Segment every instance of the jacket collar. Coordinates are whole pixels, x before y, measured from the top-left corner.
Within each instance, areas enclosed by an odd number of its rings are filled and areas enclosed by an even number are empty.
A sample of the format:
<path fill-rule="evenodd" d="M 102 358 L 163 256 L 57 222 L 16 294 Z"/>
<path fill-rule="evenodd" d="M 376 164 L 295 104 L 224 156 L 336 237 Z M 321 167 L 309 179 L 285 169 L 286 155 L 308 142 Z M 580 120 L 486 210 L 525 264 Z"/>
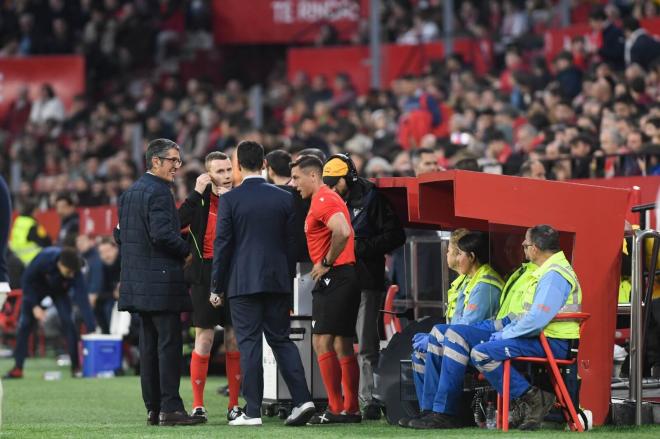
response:
<path fill-rule="evenodd" d="M 169 187 L 174 185 L 170 182 L 155 175 L 148 172 L 145 172 L 144 177 L 148 180 L 154 182 L 158 182 L 165 185 Z"/>
<path fill-rule="evenodd" d="M 250 184 L 261 184 L 266 182 L 266 180 L 261 176 L 250 176 L 248 177 L 243 179 L 241 185 Z"/>

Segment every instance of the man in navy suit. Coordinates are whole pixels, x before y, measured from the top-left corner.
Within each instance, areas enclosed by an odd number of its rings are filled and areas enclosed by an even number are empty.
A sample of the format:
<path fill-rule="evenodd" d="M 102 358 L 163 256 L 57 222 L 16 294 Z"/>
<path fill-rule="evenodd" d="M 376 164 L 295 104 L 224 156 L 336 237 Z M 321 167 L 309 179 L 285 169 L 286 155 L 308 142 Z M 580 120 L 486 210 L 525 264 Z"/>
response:
<path fill-rule="evenodd" d="M 292 292 L 295 263 L 295 220 L 292 194 L 266 182 L 261 173 L 265 166 L 263 147 L 258 142 L 244 141 L 237 146 L 237 158 L 243 182 L 239 187 L 225 194 L 219 199 L 210 300 L 213 306 L 220 306 L 224 300 L 230 300 L 231 315 L 240 352 L 243 377 L 243 393 L 247 403 L 245 412 L 239 417 L 229 422 L 229 425 L 261 425 L 261 405 L 263 396 L 262 333 L 272 349 L 283 377 L 290 391 L 295 406 L 285 425 L 305 425 L 315 411 L 297 348 L 289 338 L 289 305 Z"/>

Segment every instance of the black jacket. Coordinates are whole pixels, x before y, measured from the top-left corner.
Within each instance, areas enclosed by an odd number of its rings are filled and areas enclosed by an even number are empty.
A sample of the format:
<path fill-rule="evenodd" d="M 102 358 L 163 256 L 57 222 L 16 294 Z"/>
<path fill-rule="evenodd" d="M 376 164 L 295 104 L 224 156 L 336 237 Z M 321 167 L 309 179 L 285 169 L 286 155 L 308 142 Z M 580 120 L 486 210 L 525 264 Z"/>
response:
<path fill-rule="evenodd" d="M 363 178 L 359 178 L 351 188 L 346 201 L 355 235 L 356 267 L 362 290 L 376 290 L 380 291 L 384 290 L 385 254 L 389 253 L 405 243 L 406 238 L 403 228 L 388 199 L 378 191 L 373 183 Z"/>
<path fill-rule="evenodd" d="M 299 192 L 294 187 L 285 185 L 278 185 L 276 186 L 292 194 L 295 219 L 294 222 L 296 257 L 296 262 L 309 262 L 311 261 L 308 250 L 304 228 L 305 226 L 305 221 L 309 211 L 311 203 L 311 197 L 306 199 L 302 199 Z"/>
<path fill-rule="evenodd" d="M 643 33 L 637 37 L 630 49 L 630 62 L 638 64 L 646 70 L 648 70 L 652 62 L 659 58 L 660 58 L 660 41 L 651 36 L 646 33 Z"/>
<path fill-rule="evenodd" d="M 188 311 L 192 309 L 183 274 L 183 261 L 190 252 L 189 244 L 181 237 L 179 217 L 168 181 L 147 173 L 142 176 L 120 197 L 118 205 L 119 227 L 115 232 L 115 238 L 120 245 L 121 267 L 119 310 L 133 312 L 175 312 Z"/>
<path fill-rule="evenodd" d="M 210 208 L 211 184 L 209 184 L 202 195 L 193 190 L 186 199 L 180 206 L 178 210 L 179 219 L 183 228 L 190 226 L 190 232 L 187 239 L 193 257 L 191 265 L 184 271 L 185 281 L 199 285 L 205 284 L 210 288 L 210 279 L 202 279 L 202 269 L 204 238 L 205 236 Z"/>
<path fill-rule="evenodd" d="M 616 70 L 621 70 L 625 67 L 624 58 L 624 48 L 625 38 L 622 30 L 613 24 L 610 24 L 602 30 L 602 45 L 598 52 L 602 59 Z"/>

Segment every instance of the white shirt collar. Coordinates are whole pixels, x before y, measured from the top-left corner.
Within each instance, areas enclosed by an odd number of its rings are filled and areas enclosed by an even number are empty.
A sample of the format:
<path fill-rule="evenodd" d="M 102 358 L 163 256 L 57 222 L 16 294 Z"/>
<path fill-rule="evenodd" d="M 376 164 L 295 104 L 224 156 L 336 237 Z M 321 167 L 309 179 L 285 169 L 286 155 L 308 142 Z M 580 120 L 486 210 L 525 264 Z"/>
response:
<path fill-rule="evenodd" d="M 264 179 L 264 177 L 260 175 L 250 175 L 243 178 L 244 181 L 250 179 L 256 179 L 256 178 L 260 179 Z"/>

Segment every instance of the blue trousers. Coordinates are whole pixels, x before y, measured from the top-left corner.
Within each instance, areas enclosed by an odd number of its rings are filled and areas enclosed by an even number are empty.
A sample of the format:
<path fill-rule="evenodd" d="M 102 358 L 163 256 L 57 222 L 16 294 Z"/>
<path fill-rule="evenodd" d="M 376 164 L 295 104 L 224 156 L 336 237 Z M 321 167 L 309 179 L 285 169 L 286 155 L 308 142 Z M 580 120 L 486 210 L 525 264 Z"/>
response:
<path fill-rule="evenodd" d="M 506 339 L 478 344 L 471 350 L 471 360 L 477 369 L 483 373 L 490 383 L 498 392 L 502 393 L 503 371 L 502 360 L 523 356 L 546 357 L 539 339 L 535 338 L 522 338 Z M 511 366 L 510 383 L 510 399 L 516 399 L 523 395 L 531 385 L 515 368 Z M 547 338 L 550 348 L 556 358 L 563 359 L 567 358 L 569 353 L 569 345 L 567 340 Z"/>
<path fill-rule="evenodd" d="M 68 349 L 71 361 L 72 368 L 76 370 L 79 366 L 78 343 L 79 339 L 78 334 L 73 318 L 73 312 L 71 300 L 67 294 L 51 297 L 59 317 L 63 331 L 66 336 Z M 24 301 L 21 306 L 17 331 L 16 342 L 14 352 L 15 366 L 22 369 L 27 355 L 28 343 L 28 339 L 36 321 L 33 314 L 33 307 L 36 305 L 28 301 Z"/>
<path fill-rule="evenodd" d="M 431 410 L 433 404 L 433 400 L 437 390 L 441 367 L 443 351 L 444 334 L 449 325 L 445 324 L 439 324 L 434 326 L 430 333 L 427 352 L 423 352 L 413 351 L 412 356 L 413 374 L 415 387 L 418 400 L 420 406 L 420 410 Z"/>

